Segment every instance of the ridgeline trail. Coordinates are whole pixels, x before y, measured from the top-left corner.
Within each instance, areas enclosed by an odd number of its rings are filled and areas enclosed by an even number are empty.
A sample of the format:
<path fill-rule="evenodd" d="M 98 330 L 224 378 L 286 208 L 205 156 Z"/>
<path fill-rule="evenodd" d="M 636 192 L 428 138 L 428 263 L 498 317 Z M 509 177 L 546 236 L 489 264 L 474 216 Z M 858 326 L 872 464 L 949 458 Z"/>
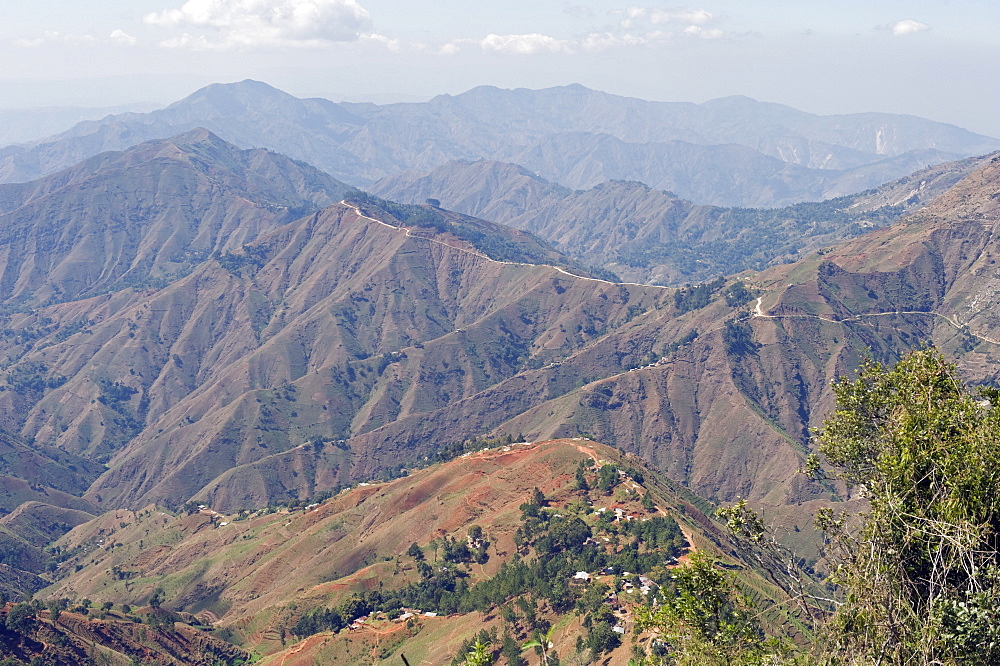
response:
<path fill-rule="evenodd" d="M 407 238 L 421 239 L 431 243 L 435 243 L 457 251 L 466 253 L 496 264 L 515 266 L 534 266 L 552 269 L 564 275 L 577 279 L 611 285 L 622 285 L 635 286 L 665 290 L 675 288 L 641 283 L 623 282 L 617 282 L 574 274 L 562 268 L 547 264 L 535 264 L 497 260 L 489 257 L 481 252 L 453 245 L 424 236 L 412 234 L 408 227 L 396 226 L 363 214 L 359 208 L 342 200 L 341 204 L 354 210 L 357 215 L 362 218 L 396 230 L 403 231 Z"/>
<path fill-rule="evenodd" d="M 758 298 L 751 316 L 756 317 L 770 319 L 799 318 L 813 318 L 832 323 L 861 322 L 863 318 L 902 315 L 918 315 L 941 318 L 956 329 L 967 333 L 979 339 L 1000 346 L 1000 341 L 973 331 L 958 321 L 957 316 L 950 317 L 943 314 L 931 311 L 890 311 L 871 313 L 864 313 L 842 318 L 831 318 L 825 316 L 805 313 L 773 315 L 764 313 L 761 308 L 762 296 Z"/>
<path fill-rule="evenodd" d="M 483 260 L 497 264 L 524 267 L 533 266 L 551 269 L 571 278 L 604 284 L 635 286 L 665 290 L 674 290 L 677 288 L 630 282 L 615 282 L 602 279 L 578 275 L 559 267 L 547 264 L 533 264 L 518 262 L 512 262 L 494 259 L 478 251 L 454 245 L 424 236 L 412 234 L 408 227 L 392 225 L 364 214 L 359 207 L 342 200 L 340 204 L 353 210 L 358 217 L 401 232 L 408 238 L 418 239 L 444 246 L 452 250 L 469 254 Z M 752 317 L 770 319 L 797 318 L 813 318 L 832 323 L 862 322 L 864 318 L 901 315 L 921 315 L 941 318 L 957 330 L 962 330 L 979 339 L 995 345 L 1000 345 L 1000 341 L 972 331 L 955 318 L 931 311 L 890 311 L 874 313 L 863 313 L 844 318 L 832 318 L 826 316 L 806 313 L 773 315 L 764 313 L 761 307 L 763 297 L 758 297 L 755 305 L 751 313 Z M 718 330 L 722 326 L 711 329 Z"/>

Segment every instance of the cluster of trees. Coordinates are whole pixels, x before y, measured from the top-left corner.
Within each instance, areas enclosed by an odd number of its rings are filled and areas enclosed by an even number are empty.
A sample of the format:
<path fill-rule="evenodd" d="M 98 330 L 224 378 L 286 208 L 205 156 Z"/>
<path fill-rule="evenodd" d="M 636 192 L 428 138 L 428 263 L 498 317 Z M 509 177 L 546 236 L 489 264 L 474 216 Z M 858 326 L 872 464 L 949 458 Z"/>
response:
<path fill-rule="evenodd" d="M 614 260 L 632 267 L 649 267 L 656 264 L 672 265 L 690 279 L 709 279 L 718 275 L 732 275 L 747 269 L 761 270 L 783 256 L 794 255 L 800 250 L 803 236 L 816 237 L 829 234 L 831 241 L 853 237 L 897 221 L 904 212 L 903 206 L 885 206 L 873 211 L 852 211 L 850 207 L 857 195 L 820 202 L 803 203 L 780 209 L 717 208 L 708 212 L 709 219 L 704 226 L 679 234 L 669 244 L 648 238 L 638 239 L 620 247 Z M 707 227 L 713 231 L 708 238 L 701 231 Z"/>
<path fill-rule="evenodd" d="M 251 266 L 253 271 L 263 267 L 267 260 L 266 252 L 266 248 L 261 246 L 243 245 L 243 254 L 235 254 L 228 251 L 224 253 L 217 251 L 213 254 L 213 258 L 225 269 L 232 274 L 238 276 L 243 268 L 247 266 Z"/>
<path fill-rule="evenodd" d="M 798 647 L 782 636 L 767 637 L 755 619 L 762 611 L 740 595 L 733 581 L 707 558 L 695 559 L 690 566 L 675 570 L 675 593 L 665 605 L 645 612 L 640 625 L 657 630 L 660 636 L 639 662 L 643 664 L 822 664 L 827 665 L 1000 664 L 1000 390 L 991 387 L 965 388 L 956 371 L 936 350 L 926 349 L 910 354 L 892 367 L 866 362 L 855 379 L 840 379 L 834 387 L 838 407 L 815 437 L 828 469 L 811 457 L 806 471 L 815 477 L 842 480 L 867 500 L 870 508 L 860 516 L 821 509 L 815 523 L 825 536 L 825 556 L 835 588 L 832 596 L 808 585 L 790 553 L 770 536 L 762 519 L 742 502 L 720 511 L 749 560 L 801 605 L 800 622 L 813 641 Z"/>
<path fill-rule="evenodd" d="M 397 590 L 374 590 L 355 597 L 336 609 L 318 609 L 301 617 L 291 630 L 297 635 L 305 636 L 325 630 L 339 630 L 357 618 L 375 611 L 394 613 L 405 606 L 445 614 L 489 611 L 529 595 L 558 612 L 577 611 L 584 615 L 589 637 L 585 645 L 600 652 L 618 645 L 619 635 L 612 631 L 614 620 L 603 601 L 609 590 L 605 585 L 594 585 L 589 591 L 571 583 L 576 572 L 610 569 L 620 573 L 647 574 L 677 556 L 686 544 L 673 518 L 657 516 L 644 522 L 600 523 L 600 535 L 610 535 L 621 549 L 609 548 L 591 539 L 596 532 L 577 516 L 557 516 L 555 511 L 545 508 L 547 500 L 536 487 L 530 500 L 521 506 L 522 515 L 516 538 L 522 551 L 490 578 L 471 585 L 464 564 L 477 557 L 477 549 L 469 549 L 468 542 L 483 545 L 485 535 L 473 525 L 467 543 L 446 538 L 435 547 L 436 561 L 432 564 L 418 544 L 412 544 L 406 554 L 414 561 L 422 579 Z M 613 471 L 615 484 L 620 477 L 615 466 L 604 466 Z"/>
<path fill-rule="evenodd" d="M 755 292 L 747 287 L 743 282 L 738 280 L 731 285 L 724 293 L 725 300 L 729 307 L 740 307 L 750 302 L 755 297 Z"/>
<path fill-rule="evenodd" d="M 609 495 L 622 479 L 622 472 L 626 478 L 630 478 L 637 483 L 641 483 L 645 480 L 643 474 L 638 470 L 632 467 L 621 469 L 613 465 L 604 465 L 597 470 L 596 478 L 593 485 L 597 489 L 602 491 L 605 495 Z M 588 468 L 582 460 L 575 471 L 575 490 L 590 491 L 591 485 L 586 476 Z"/>
<path fill-rule="evenodd" d="M 654 516 L 646 520 L 638 520 L 628 521 L 620 524 L 622 533 L 633 537 L 634 541 L 642 544 L 648 549 L 654 549 L 664 553 L 678 553 L 686 546 L 686 540 L 678 525 L 674 519 L 664 516 Z"/>
<path fill-rule="evenodd" d="M 21 395 L 40 394 L 49 389 L 57 388 L 66 382 L 67 378 L 62 375 L 52 375 L 45 364 L 40 362 L 25 362 L 14 366 L 7 372 L 6 381 L 11 390 Z"/>
<path fill-rule="evenodd" d="M 723 331 L 723 339 L 726 351 L 729 356 L 737 359 L 744 356 L 757 354 L 758 349 L 760 345 L 753 340 L 753 330 L 747 322 L 734 319 L 726 321 Z"/>
<path fill-rule="evenodd" d="M 674 295 L 675 306 L 679 314 L 681 314 L 705 307 L 710 303 L 712 295 L 724 286 L 725 282 L 725 278 L 719 278 L 713 281 L 693 286 L 688 286 L 678 290 Z"/>

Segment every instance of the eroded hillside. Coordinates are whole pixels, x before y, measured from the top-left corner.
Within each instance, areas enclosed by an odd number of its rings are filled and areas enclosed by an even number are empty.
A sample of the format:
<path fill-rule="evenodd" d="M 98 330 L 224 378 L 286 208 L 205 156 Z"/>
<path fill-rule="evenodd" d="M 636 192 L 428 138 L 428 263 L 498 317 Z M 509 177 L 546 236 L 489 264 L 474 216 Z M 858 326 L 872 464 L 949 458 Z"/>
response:
<path fill-rule="evenodd" d="M 531 237 L 425 206 L 398 219 L 380 207 L 340 204 L 262 232 L 252 242 L 203 260 L 164 286 L 128 289 L 9 314 L 4 342 L 3 425 L 37 448 L 47 446 L 108 462 L 109 468 L 87 489 L 86 500 L 104 507 L 136 507 L 155 500 L 177 506 L 196 497 L 227 511 L 316 494 L 344 482 L 392 473 L 431 453 L 443 442 L 459 442 L 481 433 L 524 435 L 533 439 L 587 434 L 641 456 L 703 496 L 724 500 L 740 496 L 780 506 L 831 495 L 834 490 L 795 474 L 809 448 L 808 427 L 818 425 L 830 402 L 829 382 L 869 354 L 888 361 L 929 339 L 959 358 L 974 379 L 990 379 L 995 355 L 992 316 L 996 165 L 993 161 L 907 221 L 784 267 L 677 290 L 609 282 L 543 263 L 564 261 Z M 474 243 L 497 238 L 513 255 L 498 260 Z"/>
<path fill-rule="evenodd" d="M 333 498 L 291 508 L 221 513 L 208 506 L 192 506 L 178 516 L 152 506 L 136 511 L 114 511 L 74 530 L 57 543 L 63 555 L 58 582 L 40 596 L 81 598 L 140 607 L 156 596 L 165 610 L 194 614 L 243 647 L 265 656 L 264 663 L 394 663 L 401 651 L 412 663 L 447 664 L 480 629 L 496 637 L 492 651 L 501 652 L 501 634 L 522 642 L 540 619 L 559 625 L 552 638 L 561 654 L 586 653 L 596 631 L 612 634 L 593 654 L 610 653 L 616 662 L 631 650 L 609 626 L 633 627 L 635 606 L 669 580 L 670 568 L 693 549 L 705 549 L 728 558 L 732 548 L 726 537 L 702 511 L 709 508 L 705 502 L 679 489 L 636 459 L 591 441 L 579 438 L 546 442 L 470 442 L 464 455 L 388 483 L 364 483 Z M 764 595 L 779 594 L 751 572 L 746 580 Z M 607 592 L 616 599 L 601 611 Z"/>

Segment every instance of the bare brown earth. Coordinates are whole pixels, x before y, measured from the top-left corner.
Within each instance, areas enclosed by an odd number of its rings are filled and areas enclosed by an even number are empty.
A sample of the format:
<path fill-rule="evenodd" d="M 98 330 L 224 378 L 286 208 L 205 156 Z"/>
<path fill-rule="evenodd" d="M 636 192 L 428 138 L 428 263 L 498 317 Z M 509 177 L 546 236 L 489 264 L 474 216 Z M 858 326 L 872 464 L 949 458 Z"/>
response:
<path fill-rule="evenodd" d="M 57 544 L 74 554 L 60 568 L 60 580 L 40 597 L 90 597 L 96 606 L 105 601 L 142 605 L 157 587 L 165 590 L 164 608 L 195 613 L 244 647 L 267 655 L 266 664 L 369 663 L 373 653 L 380 663 L 391 663 L 404 651 L 413 664 L 449 664 L 462 642 L 483 628 L 500 627 L 498 616 L 477 614 L 417 618 L 409 624 L 371 617 L 359 629 L 321 634 L 299 640 L 281 629 L 292 626 L 299 615 L 314 608 L 339 604 L 355 592 L 403 585 L 417 578 L 412 558 L 403 554 L 411 542 L 425 546 L 444 535 L 462 540 L 473 523 L 482 527 L 491 543 L 487 564 L 470 566 L 471 582 L 491 576 L 516 553 L 511 535 L 520 523 L 520 506 L 537 486 L 555 509 L 590 497 L 596 507 L 613 503 L 632 513 L 645 514 L 638 497 L 649 489 L 657 504 L 655 511 L 687 522 L 685 530 L 714 552 L 727 556 L 731 549 L 722 533 L 693 503 L 704 504 L 689 494 L 673 492 L 656 473 L 609 447 L 586 440 L 564 439 L 546 442 L 520 443 L 474 452 L 387 483 L 364 484 L 318 505 L 295 511 L 262 512 L 243 517 L 220 514 L 211 508 L 174 517 L 152 506 L 138 512 L 113 511 L 73 530 Z M 574 472 L 580 460 L 590 465 L 637 466 L 646 476 L 643 486 L 630 481 L 612 495 L 574 491 Z M 565 624 L 555 639 L 568 654 L 581 630 L 577 619 L 552 617 Z M 611 663 L 626 662 L 614 653 Z"/>
<path fill-rule="evenodd" d="M 241 621 L 295 597 L 313 604 L 367 588 L 394 571 L 407 577 L 394 558 L 413 542 L 424 544 L 442 535 L 463 535 L 470 524 L 480 524 L 501 553 L 512 554 L 511 540 L 522 504 L 535 486 L 551 496 L 567 488 L 578 460 L 599 458 L 618 459 L 621 455 L 601 445 L 563 440 L 538 444 L 518 445 L 474 453 L 391 482 L 360 486 L 310 509 L 257 514 L 243 520 L 204 511 L 176 518 L 152 507 L 137 512 L 116 510 L 72 531 L 58 543 L 80 555 L 61 566 L 67 571 L 81 561 L 88 569 L 63 579 L 51 594 L 141 602 L 159 585 L 168 591 L 174 607 L 210 611 L 225 624 Z M 480 572 L 488 576 L 504 560 L 495 557 Z M 116 580 L 115 567 L 130 573 Z"/>
<path fill-rule="evenodd" d="M 347 480 L 366 479 L 418 459 L 438 446 L 484 432 L 521 434 L 534 439 L 585 434 L 639 455 L 696 492 L 721 501 L 741 496 L 775 506 L 828 497 L 835 489 L 807 482 L 796 472 L 809 448 L 809 427 L 818 426 L 831 404 L 830 381 L 869 354 L 888 361 L 929 340 L 958 360 L 971 381 L 996 377 L 996 215 L 997 165 L 989 163 L 908 221 L 786 266 L 743 278 L 759 299 L 731 308 L 718 293 L 707 307 L 681 313 L 672 290 L 576 277 L 559 268 L 492 261 L 471 245 L 399 228 L 390 215 L 384 224 L 341 204 L 265 232 L 227 266 L 209 259 L 163 287 L 122 290 L 10 314 L 1 352 L 14 361 L 2 372 L 7 382 L 39 375 L 44 389 L 0 392 L 0 415 L 27 441 L 109 461 L 109 466 L 84 497 L 103 508 L 201 499 L 226 512 L 291 496 L 305 499 Z M 725 340 L 726 320 L 743 320 L 754 346 L 736 350 Z"/>
<path fill-rule="evenodd" d="M 126 666 L 133 663 L 154 664 L 165 666 L 210 666 L 217 663 L 250 658 L 248 652 L 210 635 L 205 631 L 178 623 L 161 629 L 142 624 L 136 617 L 126 617 L 119 613 L 113 613 L 101 618 L 63 611 L 54 619 L 49 611 L 42 610 L 30 622 L 28 634 L 18 632 L 0 623 L 0 656 L 18 659 L 25 664 L 35 660 L 56 666 L 77 666 L 97 663 Z M 13 605 L 0 606 L 0 620 L 5 620 Z"/>
<path fill-rule="evenodd" d="M 626 281 L 676 286 L 710 280 L 721 274 L 797 260 L 802 256 L 889 223 L 920 208 L 990 160 L 990 155 L 932 166 L 880 187 L 822 204 L 753 212 L 692 203 L 676 195 L 677 190 L 664 191 L 640 182 L 615 180 L 577 191 L 546 180 L 520 165 L 489 161 L 451 161 L 426 173 L 404 172 L 372 184 L 371 192 L 396 201 L 421 203 L 430 196 L 440 200 L 444 207 L 535 233 L 568 254 L 588 264 L 609 269 Z"/>

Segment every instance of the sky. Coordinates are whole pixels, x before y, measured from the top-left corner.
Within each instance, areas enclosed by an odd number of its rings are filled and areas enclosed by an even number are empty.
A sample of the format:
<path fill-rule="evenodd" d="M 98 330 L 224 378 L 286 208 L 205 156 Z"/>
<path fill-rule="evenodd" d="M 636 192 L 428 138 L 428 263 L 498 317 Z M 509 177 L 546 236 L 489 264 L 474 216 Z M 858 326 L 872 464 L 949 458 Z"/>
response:
<path fill-rule="evenodd" d="M 57 106 L 110 106 L 143 102 L 171 103 L 210 83 L 258 79 L 295 95 L 354 101 L 422 101 L 438 94 L 457 94 L 479 85 L 537 88 L 577 83 L 606 92 L 652 100 L 698 102 L 740 94 L 821 114 L 873 111 L 915 114 L 1000 138 L 1000 3 L 995 0 L 717 0 L 687 5 L 576 0 L 196 0 L 43 0 L 0 0 L 0 109 Z"/>

